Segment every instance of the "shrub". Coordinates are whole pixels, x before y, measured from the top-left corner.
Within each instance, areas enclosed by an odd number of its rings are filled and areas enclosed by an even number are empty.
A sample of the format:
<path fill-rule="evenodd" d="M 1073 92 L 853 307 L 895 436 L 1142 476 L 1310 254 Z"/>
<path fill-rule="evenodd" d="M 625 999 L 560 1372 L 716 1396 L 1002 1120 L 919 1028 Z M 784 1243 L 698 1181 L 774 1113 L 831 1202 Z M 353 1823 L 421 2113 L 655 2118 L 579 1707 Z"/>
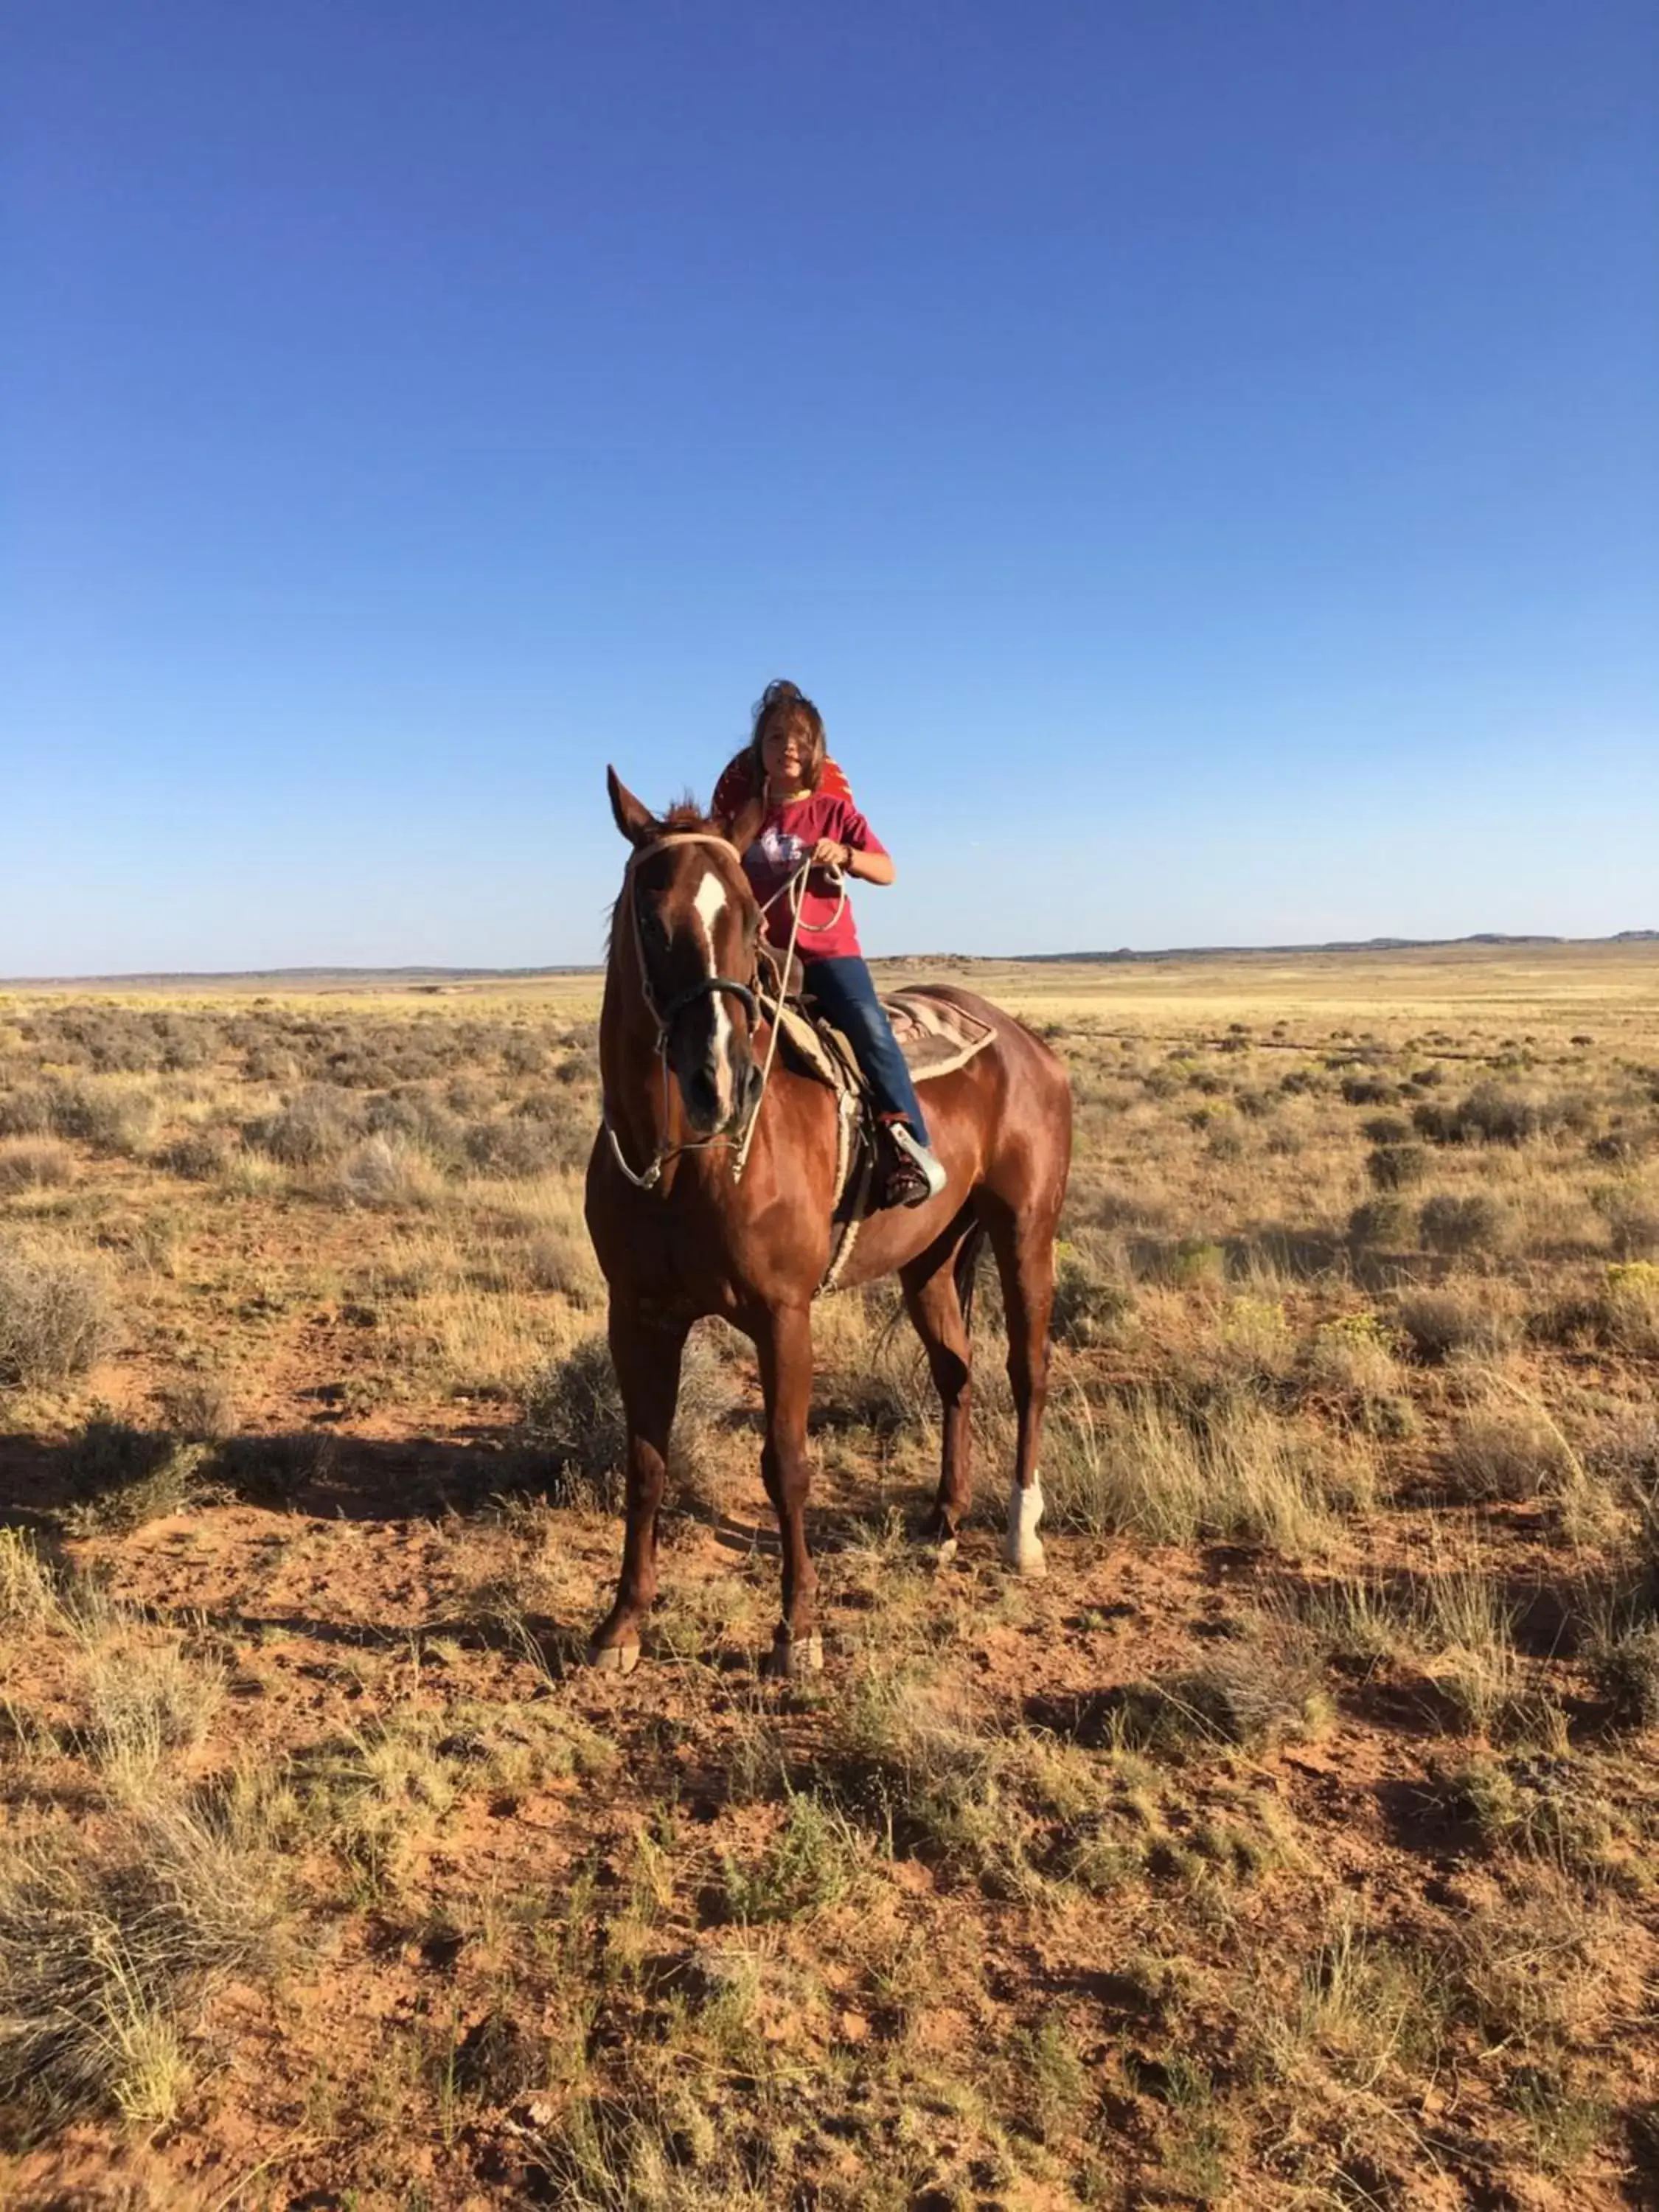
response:
<path fill-rule="evenodd" d="M 1057 1340 L 1077 1346 L 1119 1343 L 1133 1332 L 1135 1314 L 1133 1290 L 1113 1279 L 1083 1250 L 1063 1245 L 1058 1249 L 1051 1327 Z"/>
<path fill-rule="evenodd" d="M 435 1163 L 445 1167 L 459 1166 L 465 1157 L 465 1129 L 460 1121 L 431 1094 L 415 1086 L 370 1101 L 363 1124 L 369 1135 L 389 1139 L 418 1149 Z"/>
<path fill-rule="evenodd" d="M 1398 1308 L 1398 1321 L 1419 1358 L 1429 1361 L 1441 1361 L 1459 1352 L 1494 1352 L 1505 1346 L 1513 1333 L 1506 1316 L 1464 1290 L 1448 1288 L 1415 1292 L 1402 1298 Z"/>
<path fill-rule="evenodd" d="M 1645 1260 L 1609 1264 L 1600 1302 L 1600 1334 L 1617 1348 L 1636 1353 L 1659 1353 L 1659 1266 Z"/>
<path fill-rule="evenodd" d="M 1500 1202 L 1488 1194 L 1477 1193 L 1461 1197 L 1451 1194 L 1437 1194 L 1425 1200 L 1418 1218 L 1422 1242 L 1434 1252 L 1453 1255 L 1498 1249 L 1504 1240 L 1508 1218 Z"/>
<path fill-rule="evenodd" d="M 1502 1143 L 1517 1146 L 1546 1133 L 1565 1128 L 1583 1128 L 1589 1121 L 1589 1105 L 1583 1097 L 1540 1097 L 1510 1090 L 1490 1081 L 1480 1084 L 1456 1105 L 1422 1100 L 1413 1109 L 1413 1121 L 1419 1133 L 1433 1142 L 1449 1144 Z"/>
<path fill-rule="evenodd" d="M 1400 1095 L 1397 1085 L 1387 1079 L 1373 1074 L 1348 1076 L 1342 1079 L 1340 1085 L 1341 1095 L 1346 1103 L 1354 1105 L 1383 1105 L 1394 1103 Z"/>
<path fill-rule="evenodd" d="M 468 1162 L 483 1175 L 504 1177 L 529 1177 L 546 1173 L 567 1163 L 557 1130 L 546 1121 L 514 1117 L 477 1123 L 465 1133 L 465 1149 Z"/>
<path fill-rule="evenodd" d="M 0 1093 L 0 1136 L 33 1136 L 45 1134 L 53 1127 L 52 1093 L 46 1085 L 37 1084 L 20 1087 Z"/>
<path fill-rule="evenodd" d="M 205 1453 L 200 1442 L 186 1442 L 164 1432 L 142 1429 L 111 1418 L 105 1411 L 87 1422 L 72 1443 L 67 1458 L 76 1498 L 71 1520 L 78 1533 L 131 1531 L 152 1520 L 183 1510 L 199 1492 Z"/>
<path fill-rule="evenodd" d="M 235 1148 L 233 1140 L 222 1132 L 195 1131 L 166 1146 L 161 1157 L 161 1164 L 168 1171 L 187 1180 L 204 1182 L 217 1180 L 228 1167 Z"/>
<path fill-rule="evenodd" d="M 59 1186 L 72 1178 L 75 1161 L 65 1146 L 53 1139 L 45 1138 L 33 1141 L 18 1140 L 0 1147 L 0 1196 Z"/>
<path fill-rule="evenodd" d="M 1589 1194 L 1591 1205 L 1607 1225 L 1614 1256 L 1622 1261 L 1643 1261 L 1659 1254 L 1659 1205 L 1638 1185 L 1629 1183 L 1607 1183 L 1596 1186 Z"/>
<path fill-rule="evenodd" d="M 431 1176 L 424 1159 L 404 1145 L 379 1135 L 369 1137 L 352 1147 L 340 1161 L 334 1176 L 334 1188 L 347 1206 L 375 1208 L 419 1205 L 431 1194 Z"/>
<path fill-rule="evenodd" d="M 558 1292 L 582 1305 L 597 1303 L 604 1291 L 603 1279 L 586 1233 L 549 1226 L 532 1237 L 526 1255 L 526 1272 L 534 1289 Z"/>
<path fill-rule="evenodd" d="M 245 1133 L 250 1141 L 289 1167 L 318 1167 L 338 1162 L 354 1139 L 357 1127 L 356 1114 L 351 1102 L 332 1086 L 313 1086 L 302 1091 L 278 1113 L 249 1125 Z"/>
<path fill-rule="evenodd" d="M 1398 1248 L 1411 1242 L 1412 1217 L 1406 1200 L 1390 1194 L 1378 1196 L 1357 1206 L 1349 1215 L 1348 1235 L 1351 1242 L 1358 1248 L 1385 1246 Z"/>
<path fill-rule="evenodd" d="M 115 1334 L 106 1275 L 98 1265 L 82 1255 L 51 1246 L 12 1240 L 0 1243 L 0 1386 L 58 1384 L 87 1371 L 112 1346 Z"/>
<path fill-rule="evenodd" d="M 1473 1500 L 1528 1501 L 1569 1481 L 1576 1470 L 1575 1456 L 1559 1430 L 1540 1408 L 1517 1406 L 1482 1409 L 1467 1415 L 1458 1425 L 1448 1455 L 1448 1473 L 1460 1494 Z"/>
<path fill-rule="evenodd" d="M 1317 1328 L 1308 1356 L 1309 1374 L 1316 1385 L 1357 1392 L 1367 1397 L 1380 1397 L 1394 1389 L 1398 1382 L 1391 1333 L 1377 1315 L 1368 1311 L 1341 1316 Z"/>
<path fill-rule="evenodd" d="M 1413 1136 L 1413 1126 L 1409 1120 L 1399 1115 L 1389 1114 L 1370 1116 L 1362 1125 L 1364 1134 L 1376 1146 L 1395 1146 L 1410 1142 Z"/>
<path fill-rule="evenodd" d="M 1421 1146 L 1409 1143 L 1395 1143 L 1377 1146 L 1367 1156 L 1366 1167 L 1371 1181 L 1379 1190 L 1396 1191 L 1420 1181 L 1427 1168 L 1427 1153 Z"/>
<path fill-rule="evenodd" d="M 131 1157 L 145 1150 L 154 1133 L 157 1117 L 156 1103 L 149 1092 L 106 1079 L 92 1078 L 58 1086 L 52 1098 L 52 1127 L 59 1134 L 82 1141 L 95 1152 L 113 1156 Z"/>
<path fill-rule="evenodd" d="M 233 1436 L 236 1427 L 236 1407 L 234 1389 L 226 1376 L 206 1370 L 185 1372 L 163 1387 L 158 1395 L 170 1431 L 181 1437 L 195 1442 L 220 1443 Z"/>

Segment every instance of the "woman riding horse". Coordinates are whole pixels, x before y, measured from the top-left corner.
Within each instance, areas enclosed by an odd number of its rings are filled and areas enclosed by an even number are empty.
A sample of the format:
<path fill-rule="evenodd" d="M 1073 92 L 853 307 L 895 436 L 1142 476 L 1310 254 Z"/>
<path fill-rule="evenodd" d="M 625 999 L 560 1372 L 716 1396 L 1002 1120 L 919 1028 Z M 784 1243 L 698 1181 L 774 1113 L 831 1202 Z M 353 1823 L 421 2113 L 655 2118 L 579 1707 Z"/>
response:
<path fill-rule="evenodd" d="M 594 1664 L 626 1672 L 638 1661 L 641 1626 L 656 1594 L 656 1529 L 684 1346 L 693 1321 L 720 1315 L 756 1343 L 765 1406 L 762 1479 L 778 1517 L 782 1544 L 782 1613 L 770 1656 L 775 1672 L 822 1666 L 814 1570 L 805 1540 L 812 1304 L 830 1255 L 839 1113 L 830 1089 L 778 1058 L 763 1090 L 760 1069 L 769 1033 L 757 1000 L 762 915 L 740 860 L 765 817 L 762 793 L 733 822 L 719 823 L 685 806 L 655 817 L 608 772 L 615 823 L 632 848 L 612 924 L 599 1038 L 605 1119 L 587 1169 L 586 1223 L 610 1290 L 609 1337 L 627 1424 L 626 1530 L 618 1592 L 591 1646 Z M 1018 1434 L 1004 1550 L 1017 1571 L 1042 1572 L 1037 1455 L 1046 1388 L 1054 1243 L 1070 1161 L 1070 1095 L 1064 1068 L 1046 1046 L 1012 1017 L 969 994 L 940 986 L 932 995 L 992 1026 L 992 1041 L 963 1066 L 929 1080 L 928 1127 L 945 1183 L 916 1208 L 877 1212 L 864 1224 L 843 1280 L 850 1285 L 896 1272 L 942 1403 L 943 1468 L 925 1539 L 949 1556 L 969 1506 L 969 1339 L 966 1309 L 975 1258 L 988 1237 L 1000 1273 Z"/>

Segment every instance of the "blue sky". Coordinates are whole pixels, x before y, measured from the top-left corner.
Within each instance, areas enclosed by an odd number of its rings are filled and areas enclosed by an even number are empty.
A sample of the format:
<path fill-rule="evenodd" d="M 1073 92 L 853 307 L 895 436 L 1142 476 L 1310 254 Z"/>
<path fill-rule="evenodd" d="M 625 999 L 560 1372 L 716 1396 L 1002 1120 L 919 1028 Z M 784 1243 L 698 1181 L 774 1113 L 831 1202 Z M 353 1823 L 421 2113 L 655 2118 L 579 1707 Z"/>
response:
<path fill-rule="evenodd" d="M 1647 0 L 1162 0 L 1108 5 L 569 5 L 23 0 L 0 16 L 7 356 L 0 547 L 0 975 L 349 963 L 540 963 L 592 959 L 622 856 L 602 794 L 607 759 L 650 801 L 710 785 L 767 678 L 788 673 L 809 689 L 901 878 L 859 903 L 869 949 L 1006 951 L 1659 926 L 1659 17 Z"/>

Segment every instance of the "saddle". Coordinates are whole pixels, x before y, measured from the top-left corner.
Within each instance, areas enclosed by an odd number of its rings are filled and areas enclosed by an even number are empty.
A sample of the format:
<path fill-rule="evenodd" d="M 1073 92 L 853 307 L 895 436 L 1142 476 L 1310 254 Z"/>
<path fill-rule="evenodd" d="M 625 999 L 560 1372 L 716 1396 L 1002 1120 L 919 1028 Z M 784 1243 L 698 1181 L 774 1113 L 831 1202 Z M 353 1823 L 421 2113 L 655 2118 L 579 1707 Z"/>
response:
<path fill-rule="evenodd" d="M 763 983 L 759 996 L 763 1011 L 779 1024 L 781 1050 L 793 1068 L 824 1084 L 835 1095 L 837 1110 L 837 1158 L 832 1213 L 834 1230 L 830 1261 L 817 1294 L 836 1289 L 853 1251 L 861 1224 L 872 1210 L 880 1139 L 874 1109 L 849 1042 L 800 994 L 798 967 L 788 980 L 795 988 L 779 994 L 778 962 L 773 961 L 769 988 Z M 992 1025 L 922 986 L 878 996 L 916 1086 L 963 1066 L 989 1043 L 996 1033 Z"/>

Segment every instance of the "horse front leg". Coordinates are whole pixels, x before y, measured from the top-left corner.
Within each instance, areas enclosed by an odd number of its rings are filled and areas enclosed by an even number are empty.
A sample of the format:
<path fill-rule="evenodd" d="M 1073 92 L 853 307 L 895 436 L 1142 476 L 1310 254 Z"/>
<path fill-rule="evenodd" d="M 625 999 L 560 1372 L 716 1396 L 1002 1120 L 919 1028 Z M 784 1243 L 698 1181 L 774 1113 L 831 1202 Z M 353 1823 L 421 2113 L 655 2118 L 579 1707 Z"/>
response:
<path fill-rule="evenodd" d="M 813 1360 L 810 1307 L 769 1310 L 756 1337 L 765 1406 L 766 1434 L 762 1462 L 764 1485 L 778 1516 L 782 1550 L 782 1613 L 768 1663 L 769 1672 L 783 1676 L 822 1668 L 823 1650 L 816 1618 L 817 1574 L 806 1545 L 805 1509 L 810 1485 L 807 1439 Z"/>
<path fill-rule="evenodd" d="M 656 1555 L 657 1521 L 665 1486 L 668 1444 L 676 1404 L 687 1324 L 648 1325 L 612 1300 L 608 1335 L 626 1423 L 626 1531 L 617 1600 L 591 1640 L 589 1662 L 605 1671 L 630 1672 L 639 1660 L 641 1626 L 657 1594 Z"/>

